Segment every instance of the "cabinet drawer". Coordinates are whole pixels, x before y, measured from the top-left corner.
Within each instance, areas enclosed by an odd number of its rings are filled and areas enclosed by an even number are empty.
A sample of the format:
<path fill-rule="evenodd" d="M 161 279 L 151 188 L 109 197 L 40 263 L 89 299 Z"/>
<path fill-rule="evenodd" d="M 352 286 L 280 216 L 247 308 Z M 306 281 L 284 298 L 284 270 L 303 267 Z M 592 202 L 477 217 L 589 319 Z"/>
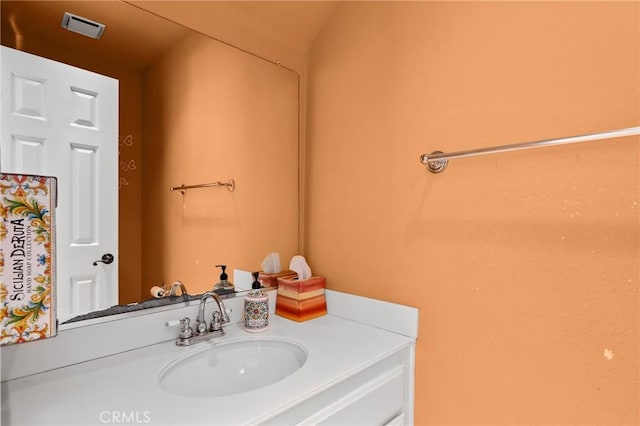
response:
<path fill-rule="evenodd" d="M 412 348 L 405 348 L 381 361 L 330 386 L 297 402 L 276 414 L 256 423 L 267 426 L 298 425 L 329 425 L 370 426 L 390 424 L 395 425 L 404 423 L 392 423 L 400 415 L 406 416 L 407 410 L 412 410 L 412 369 L 410 363 L 412 359 Z"/>
<path fill-rule="evenodd" d="M 402 411 L 404 394 L 403 389 L 403 369 L 400 365 L 351 392 L 319 412 L 307 420 L 310 424 L 329 425 L 361 425 L 365 426 L 385 424 L 396 416 Z"/>

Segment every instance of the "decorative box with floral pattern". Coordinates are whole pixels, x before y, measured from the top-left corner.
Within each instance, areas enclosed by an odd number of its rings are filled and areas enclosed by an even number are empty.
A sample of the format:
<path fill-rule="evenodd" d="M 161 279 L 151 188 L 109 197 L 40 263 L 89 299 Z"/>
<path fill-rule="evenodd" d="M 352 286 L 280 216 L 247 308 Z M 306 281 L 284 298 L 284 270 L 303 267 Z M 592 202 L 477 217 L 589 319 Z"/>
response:
<path fill-rule="evenodd" d="M 54 216 L 56 204 L 56 178 L 50 177 L 9 174 L 0 174 L 0 336 L 0 344 L 4 345 L 27 342 L 55 336 L 57 331 L 55 305 L 55 229 Z"/>

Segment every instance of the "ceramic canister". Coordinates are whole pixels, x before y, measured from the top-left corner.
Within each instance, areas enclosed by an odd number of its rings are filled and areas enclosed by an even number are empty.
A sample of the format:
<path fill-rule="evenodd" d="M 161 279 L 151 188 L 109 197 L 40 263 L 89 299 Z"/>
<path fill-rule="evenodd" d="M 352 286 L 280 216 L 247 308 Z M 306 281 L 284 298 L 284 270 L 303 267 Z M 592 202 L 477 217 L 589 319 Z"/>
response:
<path fill-rule="evenodd" d="M 259 332 L 264 331 L 268 328 L 269 322 L 269 296 L 260 289 L 252 289 L 244 300 L 244 319 L 246 331 L 253 332 Z"/>

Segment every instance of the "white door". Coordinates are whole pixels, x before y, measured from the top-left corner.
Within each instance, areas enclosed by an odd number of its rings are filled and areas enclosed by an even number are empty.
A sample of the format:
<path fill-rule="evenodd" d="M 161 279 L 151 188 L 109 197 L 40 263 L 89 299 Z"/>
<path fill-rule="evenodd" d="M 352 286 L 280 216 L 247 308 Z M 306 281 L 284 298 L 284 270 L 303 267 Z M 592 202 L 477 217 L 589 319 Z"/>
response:
<path fill-rule="evenodd" d="M 56 210 L 57 304 L 58 318 L 61 322 L 75 315 L 117 304 L 118 298 L 118 138 L 118 81 L 98 74 L 15 50 L 3 46 L 0 51 L 1 75 L 0 167 L 2 172 L 45 175 L 58 177 L 58 206 Z M 109 264 L 102 263 L 92 264 L 106 254 L 112 254 L 115 260 Z"/>

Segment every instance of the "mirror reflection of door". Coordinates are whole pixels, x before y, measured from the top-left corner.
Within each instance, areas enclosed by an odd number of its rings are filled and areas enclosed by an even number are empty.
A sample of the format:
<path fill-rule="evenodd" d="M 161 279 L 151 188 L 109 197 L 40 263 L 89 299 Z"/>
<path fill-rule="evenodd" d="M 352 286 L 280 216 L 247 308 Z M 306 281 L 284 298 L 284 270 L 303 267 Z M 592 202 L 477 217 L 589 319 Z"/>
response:
<path fill-rule="evenodd" d="M 0 164 L 2 172 L 54 176 L 58 178 L 58 204 L 56 218 L 57 259 L 67 259 L 56 263 L 58 320 L 63 321 L 78 314 L 118 304 L 118 80 L 2 46 L 1 55 L 2 94 Z M 97 262 L 107 253 L 115 256 L 112 263 Z"/>

